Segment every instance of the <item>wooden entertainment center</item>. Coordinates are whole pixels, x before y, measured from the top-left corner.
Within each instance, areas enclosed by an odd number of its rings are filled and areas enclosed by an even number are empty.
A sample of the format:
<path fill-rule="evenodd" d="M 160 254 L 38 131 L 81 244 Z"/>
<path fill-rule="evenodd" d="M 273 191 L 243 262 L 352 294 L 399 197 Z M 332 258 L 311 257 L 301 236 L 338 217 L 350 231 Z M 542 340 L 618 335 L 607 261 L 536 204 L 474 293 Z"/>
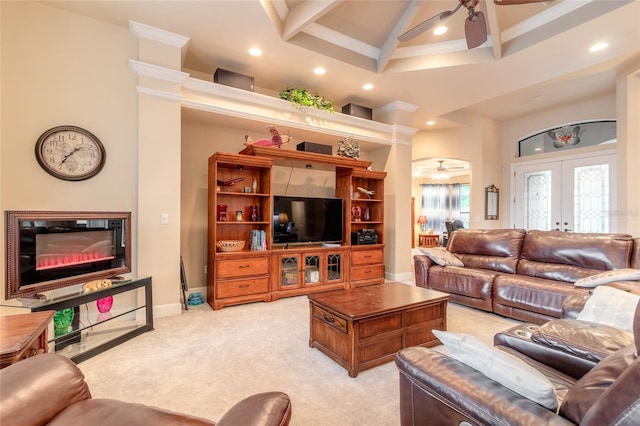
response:
<path fill-rule="evenodd" d="M 384 181 L 387 172 L 369 170 L 370 161 L 299 151 L 251 145 L 238 154 L 216 153 L 209 157 L 208 182 L 208 303 L 216 310 L 226 306 L 258 301 L 269 302 L 280 298 L 323 291 L 384 283 Z M 271 179 L 272 165 L 285 165 L 290 167 L 335 170 L 336 178 L 335 197 L 343 200 L 343 242 L 338 245 L 273 246 L 273 195 Z M 377 242 L 372 244 L 352 244 L 352 233 L 371 228 L 377 236 Z M 232 246 L 232 241 L 244 241 L 244 247 L 236 251 L 218 247 L 221 240 Z M 262 235 L 263 244 L 253 238 L 253 234 Z"/>

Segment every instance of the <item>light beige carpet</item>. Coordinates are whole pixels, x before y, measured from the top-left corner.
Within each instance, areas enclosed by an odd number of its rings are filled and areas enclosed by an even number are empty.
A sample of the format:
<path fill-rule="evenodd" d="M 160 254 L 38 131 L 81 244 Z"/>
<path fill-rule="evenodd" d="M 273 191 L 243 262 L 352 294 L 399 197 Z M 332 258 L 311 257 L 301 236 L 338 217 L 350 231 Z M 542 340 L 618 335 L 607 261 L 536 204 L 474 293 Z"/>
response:
<path fill-rule="evenodd" d="M 309 312 L 307 296 L 301 296 L 268 303 L 258 303 L 229 307 L 215 312 L 204 304 L 179 316 L 160 318 L 155 321 L 155 329 L 106 352 L 79 364 L 86 378 L 94 398 L 110 398 L 146 404 L 217 420 L 237 401 L 254 393 L 275 390 L 286 392 L 291 397 L 293 409 L 291 425 L 324 426 L 399 425 L 398 372 L 393 362 L 363 371 L 355 378 L 350 378 L 346 371 L 317 350 L 309 347 Z M 473 334 L 490 345 L 496 332 L 512 326 L 518 322 L 469 308 L 448 304 L 448 330 Z"/>

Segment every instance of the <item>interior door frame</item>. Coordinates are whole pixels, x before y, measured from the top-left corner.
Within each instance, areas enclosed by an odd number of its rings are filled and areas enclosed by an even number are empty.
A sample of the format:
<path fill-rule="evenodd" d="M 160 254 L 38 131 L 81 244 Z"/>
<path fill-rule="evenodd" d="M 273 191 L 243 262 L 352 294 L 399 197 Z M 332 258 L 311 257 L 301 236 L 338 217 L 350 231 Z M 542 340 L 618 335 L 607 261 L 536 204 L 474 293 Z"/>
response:
<path fill-rule="evenodd" d="M 546 157 L 547 158 L 520 162 L 514 162 L 510 164 L 510 200 L 509 218 L 511 226 L 514 228 L 516 227 L 516 197 L 517 193 L 516 176 L 516 168 L 521 167 L 534 166 L 558 162 L 565 162 L 577 160 L 611 155 L 614 159 L 613 163 L 614 167 L 610 174 L 611 206 L 612 213 L 610 214 L 610 232 L 616 232 L 617 226 L 615 214 L 612 214 L 617 208 L 617 197 L 616 190 L 617 186 L 616 177 L 616 149 L 608 149 L 576 154 L 569 154 L 560 156 Z"/>

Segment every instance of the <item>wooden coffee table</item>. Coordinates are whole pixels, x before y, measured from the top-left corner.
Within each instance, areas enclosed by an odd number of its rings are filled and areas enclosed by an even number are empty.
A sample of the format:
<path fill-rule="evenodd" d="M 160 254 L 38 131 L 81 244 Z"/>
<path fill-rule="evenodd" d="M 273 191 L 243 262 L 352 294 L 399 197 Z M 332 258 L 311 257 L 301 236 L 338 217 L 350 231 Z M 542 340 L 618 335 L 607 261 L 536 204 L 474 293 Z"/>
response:
<path fill-rule="evenodd" d="M 310 304 L 310 333 L 309 346 L 319 350 L 347 370 L 350 377 L 356 377 L 358 372 L 393 360 L 398 350 L 411 346 L 437 346 L 439 342 L 432 333 L 433 329 L 446 331 L 446 311 L 449 294 L 437 291 L 400 283 L 386 283 L 384 284 L 313 294 L 308 296 Z"/>

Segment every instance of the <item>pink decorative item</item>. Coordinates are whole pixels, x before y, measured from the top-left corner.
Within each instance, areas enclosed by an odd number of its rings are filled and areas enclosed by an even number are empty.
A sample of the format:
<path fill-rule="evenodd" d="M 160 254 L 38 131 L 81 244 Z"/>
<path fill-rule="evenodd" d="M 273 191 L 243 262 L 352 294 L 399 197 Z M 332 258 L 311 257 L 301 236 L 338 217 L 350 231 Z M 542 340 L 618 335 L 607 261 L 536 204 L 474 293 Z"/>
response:
<path fill-rule="evenodd" d="M 96 300 L 96 304 L 97 308 L 100 313 L 105 313 L 110 311 L 113 305 L 113 296 L 107 296 L 107 297 Z"/>

